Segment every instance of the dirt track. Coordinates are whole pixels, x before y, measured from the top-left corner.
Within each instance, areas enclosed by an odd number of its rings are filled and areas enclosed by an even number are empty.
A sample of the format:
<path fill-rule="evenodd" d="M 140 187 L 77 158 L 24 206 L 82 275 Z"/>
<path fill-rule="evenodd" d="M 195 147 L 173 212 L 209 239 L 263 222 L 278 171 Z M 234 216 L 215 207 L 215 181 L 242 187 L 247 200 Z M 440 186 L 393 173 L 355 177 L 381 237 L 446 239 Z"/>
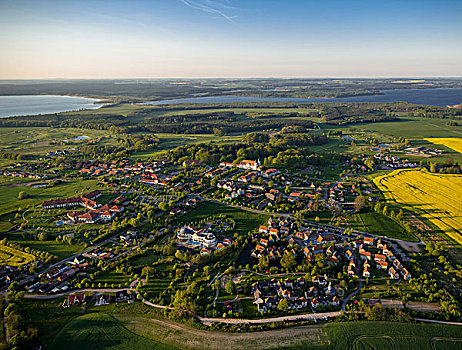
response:
<path fill-rule="evenodd" d="M 287 346 L 309 342 L 311 344 L 322 343 L 328 341 L 322 330 L 323 325 L 309 325 L 261 332 L 245 333 L 231 333 L 207 331 L 195 329 L 169 320 L 163 320 L 136 315 L 114 314 L 112 316 L 121 321 L 126 328 L 132 332 L 148 338 L 157 340 L 163 343 L 185 349 L 207 349 L 211 350 L 218 349 L 264 349 Z"/>

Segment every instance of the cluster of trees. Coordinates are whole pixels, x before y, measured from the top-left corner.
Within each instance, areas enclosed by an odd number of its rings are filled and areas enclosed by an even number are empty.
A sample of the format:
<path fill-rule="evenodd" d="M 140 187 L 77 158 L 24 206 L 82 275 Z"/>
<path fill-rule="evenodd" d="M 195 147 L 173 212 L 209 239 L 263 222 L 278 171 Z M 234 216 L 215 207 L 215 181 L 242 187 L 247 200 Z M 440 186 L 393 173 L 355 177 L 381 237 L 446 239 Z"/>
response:
<path fill-rule="evenodd" d="M 447 159 L 444 164 L 439 164 L 432 162 L 429 163 L 428 170 L 433 173 L 450 174 L 458 174 L 462 173 L 462 164 L 460 165 L 455 161 L 452 159 Z"/>
<path fill-rule="evenodd" d="M 448 316 L 456 318 L 460 318 L 462 314 L 460 306 L 456 299 L 444 288 L 439 289 L 436 279 L 431 276 L 424 273 L 417 277 L 410 279 L 410 285 L 416 293 L 425 296 L 420 299 L 425 302 L 439 302 L 441 306 Z"/>
<path fill-rule="evenodd" d="M 19 244 L 15 242 L 9 242 L 8 243 L 7 238 L 3 238 L 0 242 L 1 245 L 5 245 L 11 248 L 30 254 L 47 263 L 53 262 L 57 260 L 57 257 L 45 251 L 39 251 L 29 247 L 23 247 Z"/>
<path fill-rule="evenodd" d="M 377 213 L 381 214 L 390 218 L 398 223 L 409 233 L 414 233 L 414 231 L 411 225 L 406 221 L 402 218 L 404 214 L 401 208 L 398 213 L 394 213 L 396 212 L 394 210 L 390 210 L 388 206 L 386 204 L 382 206 L 383 205 L 379 202 L 373 206 L 373 210 Z"/>
<path fill-rule="evenodd" d="M 8 344 L 2 341 L 0 344 L 0 349 L 15 349 L 19 350 L 24 349 L 30 349 L 36 346 L 38 338 L 38 329 L 37 329 L 26 323 L 21 314 L 20 306 L 22 297 L 24 292 L 19 292 L 19 285 L 17 282 L 13 282 L 9 287 L 9 291 L 5 298 L 9 302 L 8 306 L 4 309 L 4 300 L 2 300 L 1 309 L 3 314 L 2 317 L 6 317 L 6 327 L 9 338 Z"/>
<path fill-rule="evenodd" d="M 321 117 L 329 124 L 341 125 L 353 123 L 378 122 L 390 121 L 397 120 L 397 117 L 383 109 L 381 105 L 362 103 L 350 103 L 344 104 L 320 104 L 315 106 L 320 110 Z"/>

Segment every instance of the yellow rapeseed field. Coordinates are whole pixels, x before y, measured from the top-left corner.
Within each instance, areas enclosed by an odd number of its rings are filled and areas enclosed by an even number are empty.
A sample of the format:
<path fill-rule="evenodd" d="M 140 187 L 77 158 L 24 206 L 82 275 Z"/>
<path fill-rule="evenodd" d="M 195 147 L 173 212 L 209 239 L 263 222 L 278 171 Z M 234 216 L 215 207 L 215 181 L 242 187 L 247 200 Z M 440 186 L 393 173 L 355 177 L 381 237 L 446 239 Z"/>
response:
<path fill-rule="evenodd" d="M 456 151 L 460 153 L 462 153 L 462 138 L 426 138 L 425 140 L 435 144 L 438 144 L 443 145 Z"/>
<path fill-rule="evenodd" d="M 32 255 L 4 245 L 0 245 L 0 266 L 7 265 L 16 267 L 22 265 L 27 264 L 34 261 L 35 257 Z"/>
<path fill-rule="evenodd" d="M 429 173 L 426 169 L 407 169 L 405 170 L 396 170 L 387 175 L 380 176 L 374 179 L 374 182 L 384 194 L 387 200 L 394 201 L 408 209 L 413 211 L 418 215 L 428 219 L 442 230 L 449 236 L 462 245 L 462 175 L 442 174 Z"/>

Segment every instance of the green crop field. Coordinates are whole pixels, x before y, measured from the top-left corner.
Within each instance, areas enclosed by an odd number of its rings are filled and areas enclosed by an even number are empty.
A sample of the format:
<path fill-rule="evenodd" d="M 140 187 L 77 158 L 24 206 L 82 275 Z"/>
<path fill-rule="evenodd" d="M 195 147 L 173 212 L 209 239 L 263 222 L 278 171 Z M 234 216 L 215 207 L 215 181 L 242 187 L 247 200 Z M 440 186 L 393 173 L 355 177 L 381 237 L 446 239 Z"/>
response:
<path fill-rule="evenodd" d="M 361 130 L 369 130 L 396 137 L 403 137 L 413 139 L 420 139 L 434 137 L 461 137 L 462 133 L 462 126 L 446 126 L 446 120 L 442 119 L 418 118 L 400 118 L 400 121 L 391 122 L 369 123 L 365 123 L 361 125 Z"/>
<path fill-rule="evenodd" d="M 48 349 L 82 350 L 93 349 L 91 350 L 106 349 L 124 349 L 137 350 L 174 349 L 174 347 L 165 345 L 161 343 L 143 337 L 135 334 L 123 327 L 121 323 L 105 313 L 91 313 L 74 319 L 65 326 L 58 334 Z"/>
<path fill-rule="evenodd" d="M 379 350 L 386 350 L 391 349 L 400 350 L 449 349 L 462 349 L 462 334 L 460 331 L 460 327 L 456 326 L 433 324 L 416 324 L 384 322 L 344 322 L 340 323 L 333 323 L 326 325 L 325 329 L 328 335 L 330 341 L 330 345 L 324 349 L 345 349 L 360 350 L 364 349 Z"/>

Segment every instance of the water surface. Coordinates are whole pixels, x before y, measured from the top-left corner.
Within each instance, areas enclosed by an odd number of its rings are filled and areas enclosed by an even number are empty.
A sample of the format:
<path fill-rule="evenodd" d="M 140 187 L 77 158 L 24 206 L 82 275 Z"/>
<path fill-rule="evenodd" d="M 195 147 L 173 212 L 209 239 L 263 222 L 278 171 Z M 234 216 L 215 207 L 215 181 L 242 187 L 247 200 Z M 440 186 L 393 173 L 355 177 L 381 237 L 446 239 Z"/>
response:
<path fill-rule="evenodd" d="M 353 97 L 337 98 L 285 98 L 230 96 L 214 96 L 185 98 L 148 102 L 143 104 L 150 105 L 158 105 L 188 103 L 223 103 L 246 102 L 304 102 L 308 103 L 317 102 L 353 102 L 362 103 L 398 102 L 402 101 L 417 104 L 440 106 L 454 105 L 462 103 L 462 89 L 402 89 L 400 90 L 382 90 L 380 95 L 357 96 Z"/>
<path fill-rule="evenodd" d="M 0 118 L 3 118 L 13 116 L 21 116 L 47 114 L 57 113 L 69 111 L 75 111 L 85 109 L 96 109 L 102 106 L 102 104 L 96 104 L 100 100 L 89 98 L 68 96 L 50 95 L 23 95 L 21 96 L 0 96 Z"/>

